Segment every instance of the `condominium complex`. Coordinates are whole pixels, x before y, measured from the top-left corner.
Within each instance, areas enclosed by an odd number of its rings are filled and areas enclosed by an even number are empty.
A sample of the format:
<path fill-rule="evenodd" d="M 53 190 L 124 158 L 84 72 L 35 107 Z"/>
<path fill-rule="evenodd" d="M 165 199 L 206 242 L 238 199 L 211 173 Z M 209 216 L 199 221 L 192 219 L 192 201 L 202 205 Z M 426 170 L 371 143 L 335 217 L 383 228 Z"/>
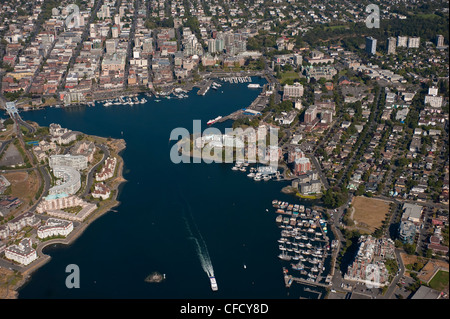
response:
<path fill-rule="evenodd" d="M 29 264 L 38 258 L 36 251 L 32 246 L 32 242 L 30 238 L 24 238 L 16 245 L 12 245 L 6 248 L 5 253 L 6 258 L 17 262 L 25 266 Z"/>
<path fill-rule="evenodd" d="M 419 48 L 420 44 L 420 37 L 409 37 L 408 42 L 408 48 Z"/>
<path fill-rule="evenodd" d="M 72 232 L 73 228 L 73 222 L 65 220 L 53 218 L 49 218 L 45 223 L 44 225 L 39 227 L 37 230 L 37 236 L 40 238 L 45 238 L 53 236 L 66 236 Z"/>
<path fill-rule="evenodd" d="M 317 107 L 316 105 L 312 105 L 305 111 L 304 116 L 304 122 L 308 124 L 312 123 L 317 117 Z"/>
<path fill-rule="evenodd" d="M 88 159 L 86 156 L 80 155 L 73 155 L 67 154 L 65 155 L 53 155 L 50 157 L 49 164 L 52 169 L 57 166 L 66 166 L 71 167 L 77 170 L 82 170 L 88 167 Z"/>
<path fill-rule="evenodd" d="M 368 54 L 375 55 L 376 53 L 376 48 L 377 40 L 375 38 L 371 37 L 366 37 L 366 51 Z"/>
<path fill-rule="evenodd" d="M 115 169 L 117 161 L 118 160 L 114 157 L 111 157 L 107 158 L 102 169 L 99 173 L 97 173 L 95 177 L 97 182 L 98 181 L 104 181 L 114 176 Z"/>
<path fill-rule="evenodd" d="M 389 37 L 387 41 L 387 54 L 395 54 L 396 52 L 396 39 L 393 37 Z"/>
<path fill-rule="evenodd" d="M 283 99 L 295 98 L 299 98 L 303 96 L 304 90 L 304 88 L 302 84 L 298 83 L 293 83 L 295 84 L 291 85 L 286 84 L 284 87 L 283 95 Z"/>
<path fill-rule="evenodd" d="M 363 283 L 377 287 L 381 287 L 388 284 L 389 274 L 384 263 L 385 259 L 394 259 L 395 255 L 394 251 L 395 247 L 394 242 L 388 238 L 377 239 L 369 235 L 362 235 L 359 240 L 359 247 L 354 262 L 348 266 L 347 272 L 344 276 L 344 279 Z"/>
<path fill-rule="evenodd" d="M 76 193 L 80 189 L 81 185 L 81 176 L 79 172 L 75 168 L 68 166 L 53 166 L 53 175 L 58 178 L 62 179 L 62 183 L 58 184 L 54 186 L 49 189 L 49 195 L 64 194 L 72 195 Z"/>

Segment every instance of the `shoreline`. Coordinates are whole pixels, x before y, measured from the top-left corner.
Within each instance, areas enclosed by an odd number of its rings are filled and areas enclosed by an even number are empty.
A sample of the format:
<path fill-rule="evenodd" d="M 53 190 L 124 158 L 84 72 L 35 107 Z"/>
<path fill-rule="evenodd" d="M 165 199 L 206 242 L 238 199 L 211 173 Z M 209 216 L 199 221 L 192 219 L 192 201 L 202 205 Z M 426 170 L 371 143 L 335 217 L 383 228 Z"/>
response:
<path fill-rule="evenodd" d="M 126 148 L 126 142 L 122 139 L 113 139 L 118 143 L 119 147 L 113 151 L 117 154 L 118 159 L 117 176 L 113 179 L 111 191 L 114 194 L 109 203 L 103 207 L 99 207 L 82 222 L 65 238 L 55 238 L 42 243 L 36 247 L 38 258 L 34 264 L 33 263 L 25 270 L 21 272 L 22 278 L 12 287 L 10 287 L 14 295 L 13 299 L 19 299 L 20 291 L 31 279 L 32 274 L 46 264 L 51 260 L 51 256 L 44 253 L 43 250 L 50 245 L 63 245 L 70 246 L 79 238 L 90 225 L 108 212 L 114 211 L 113 209 L 121 204 L 121 202 L 117 200 L 120 192 L 120 186 L 128 181 L 123 176 L 124 162 L 121 154 Z M 103 137 L 88 135 L 89 137 L 105 139 Z"/>
<path fill-rule="evenodd" d="M 56 100 L 52 103 L 34 106 L 26 106 L 26 109 L 23 104 L 18 104 L 16 107 L 22 111 L 28 111 L 41 110 L 48 107 L 53 107 L 58 105 L 63 108 L 82 106 L 91 106 L 88 104 L 121 97 L 133 97 L 142 94 L 150 94 L 155 98 L 155 92 L 158 93 L 155 89 L 136 87 L 131 88 L 111 91 L 101 91 L 93 92 L 90 98 L 83 102 L 65 105 L 63 101 Z M 189 93 L 195 88 L 201 88 L 203 82 L 212 79 L 219 79 L 223 77 L 240 77 L 244 76 L 265 78 L 267 81 L 267 75 L 260 71 L 255 71 L 251 70 L 241 74 L 239 72 L 229 71 L 221 71 L 216 74 L 213 72 L 208 76 L 197 82 L 189 82 L 182 84 L 174 82 L 167 85 L 162 85 L 156 86 L 164 92 L 172 92 L 175 88 L 180 88 L 187 91 Z M 96 96 L 97 93 L 100 96 Z"/>

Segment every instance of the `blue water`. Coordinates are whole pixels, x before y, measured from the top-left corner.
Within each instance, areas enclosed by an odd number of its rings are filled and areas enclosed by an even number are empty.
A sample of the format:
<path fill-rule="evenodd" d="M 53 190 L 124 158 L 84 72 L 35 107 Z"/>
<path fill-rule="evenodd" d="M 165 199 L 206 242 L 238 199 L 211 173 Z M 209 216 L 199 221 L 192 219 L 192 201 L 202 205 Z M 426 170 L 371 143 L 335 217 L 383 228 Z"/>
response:
<path fill-rule="evenodd" d="M 53 258 L 33 274 L 31 279 L 19 292 L 19 298 L 283 298 L 316 297 L 303 291 L 303 287 L 295 285 L 285 289 L 277 240 L 280 234 L 271 205 L 273 198 L 294 202 L 293 197 L 279 193 L 285 182 L 256 182 L 248 178 L 245 173 L 231 170 L 231 164 L 172 164 L 169 155 L 173 142 L 169 142 L 170 131 L 177 127 L 183 127 L 192 132 L 193 119 L 201 119 L 204 129 L 208 120 L 248 106 L 261 91 L 248 89 L 246 84 L 224 84 L 218 91 L 211 90 L 204 96 L 198 96 L 195 89 L 187 100 L 163 99 L 158 103 L 151 99 L 146 104 L 103 107 L 100 103 L 93 107 L 53 108 L 21 113 L 23 119 L 34 121 L 43 126 L 56 123 L 73 130 L 99 136 L 125 139 L 128 148 L 121 154 L 125 162 L 124 177 L 128 181 L 121 186 L 119 196 L 120 206 L 93 222 L 82 235 L 70 246 L 56 245 L 43 250 Z M 219 289 L 216 293 L 212 291 L 208 277 L 202 267 L 195 243 L 189 232 L 188 225 L 195 228 L 195 236 L 201 236 L 208 252 Z M 80 269 L 80 289 L 68 289 L 65 285 L 66 276 L 65 269 L 68 264 L 77 264 Z M 145 283 L 144 278 L 154 271 L 165 273 L 166 281 L 158 284 Z M 231 121 L 216 125 L 221 128 L 231 127 Z M 254 78 L 254 83 L 264 84 L 264 79 Z"/>

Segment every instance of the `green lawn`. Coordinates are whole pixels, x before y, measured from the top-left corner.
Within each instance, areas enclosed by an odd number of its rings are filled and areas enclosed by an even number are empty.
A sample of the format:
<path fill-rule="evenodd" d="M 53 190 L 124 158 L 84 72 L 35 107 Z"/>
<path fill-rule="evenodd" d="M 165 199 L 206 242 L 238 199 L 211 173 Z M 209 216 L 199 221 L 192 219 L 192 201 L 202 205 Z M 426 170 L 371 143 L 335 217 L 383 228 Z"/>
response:
<path fill-rule="evenodd" d="M 284 85 L 285 81 L 293 79 L 292 80 L 300 79 L 300 78 L 297 72 L 293 71 L 289 71 L 291 72 L 282 72 L 281 75 L 281 79 L 280 81 L 282 85 L 283 83 Z"/>
<path fill-rule="evenodd" d="M 440 291 L 445 290 L 443 289 L 449 285 L 449 272 L 440 270 L 432 279 L 429 284 L 429 286 L 433 289 Z"/>

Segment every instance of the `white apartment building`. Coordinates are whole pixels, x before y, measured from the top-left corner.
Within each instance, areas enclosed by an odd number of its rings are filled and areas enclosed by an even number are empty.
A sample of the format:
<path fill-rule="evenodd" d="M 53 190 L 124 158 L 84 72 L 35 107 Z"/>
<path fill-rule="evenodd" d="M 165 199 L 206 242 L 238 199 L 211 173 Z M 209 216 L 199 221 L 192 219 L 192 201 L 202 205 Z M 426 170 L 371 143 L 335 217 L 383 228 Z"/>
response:
<path fill-rule="evenodd" d="M 57 166 L 66 166 L 71 167 L 77 170 L 82 170 L 88 167 L 88 159 L 86 156 L 82 155 L 73 155 L 67 154 L 65 155 L 54 155 L 50 156 L 49 164 L 52 169 Z"/>
<path fill-rule="evenodd" d="M 44 225 L 39 227 L 37 231 L 37 234 L 39 238 L 45 238 L 53 236 L 66 236 L 72 232 L 73 228 L 73 223 L 74 222 L 65 220 L 53 218 L 49 218 Z"/>
<path fill-rule="evenodd" d="M 106 160 L 102 169 L 99 173 L 97 173 L 95 177 L 97 182 L 98 181 L 104 181 L 112 177 L 113 177 L 115 170 L 117 159 L 114 157 L 108 157 Z"/>
<path fill-rule="evenodd" d="M 283 99 L 294 98 L 299 98 L 303 96 L 304 90 L 303 85 L 299 83 L 295 83 L 292 85 L 285 84 L 283 94 Z"/>
<path fill-rule="evenodd" d="M 71 195 L 76 193 L 81 187 L 81 175 L 76 169 L 69 166 L 53 166 L 53 172 L 54 176 L 63 180 L 62 184 L 56 185 L 49 189 L 49 195 L 63 194 L 67 194 Z"/>
<path fill-rule="evenodd" d="M 26 266 L 38 258 L 37 255 L 36 250 L 32 248 L 32 242 L 30 238 L 23 238 L 18 245 L 11 245 L 5 249 L 5 256 L 6 258 L 17 262 L 21 264 Z"/>
<path fill-rule="evenodd" d="M 410 37 L 408 40 L 408 48 L 419 48 L 420 44 L 420 37 Z"/>

